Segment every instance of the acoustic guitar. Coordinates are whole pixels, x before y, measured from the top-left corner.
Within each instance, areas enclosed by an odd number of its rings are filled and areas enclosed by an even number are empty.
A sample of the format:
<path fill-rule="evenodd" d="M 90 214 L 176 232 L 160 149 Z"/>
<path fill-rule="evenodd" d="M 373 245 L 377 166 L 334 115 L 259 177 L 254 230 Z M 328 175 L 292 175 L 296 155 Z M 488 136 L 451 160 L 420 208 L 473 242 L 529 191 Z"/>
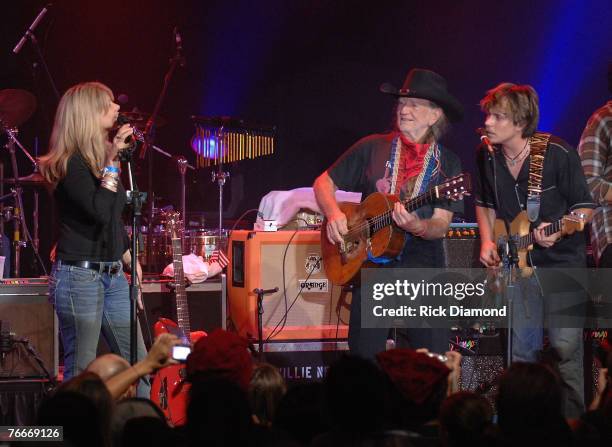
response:
<path fill-rule="evenodd" d="M 163 333 L 172 333 L 181 339 L 182 344 L 191 345 L 207 334 L 201 331 L 190 332 L 190 316 L 185 286 L 182 256 L 182 223 L 179 212 L 170 214 L 167 223 L 171 237 L 174 274 L 174 293 L 175 297 L 177 321 L 175 322 L 167 318 L 161 318 L 154 324 L 154 333 L 156 337 Z M 171 365 L 158 371 L 152 382 L 150 399 L 158 405 L 165 415 L 168 422 L 174 427 L 186 424 L 189 384 L 185 381 L 186 375 L 186 369 L 183 363 L 178 365 Z"/>
<path fill-rule="evenodd" d="M 527 262 L 527 254 L 532 249 L 535 242 L 534 231 L 530 231 L 530 223 L 528 219 L 526 211 L 522 211 L 510 224 L 510 234 L 509 236 L 503 219 L 497 219 L 494 226 L 494 239 L 497 243 L 498 253 L 501 259 L 504 267 L 508 267 L 507 262 L 509 250 L 509 240 L 512 240 L 516 245 L 518 256 L 518 267 L 521 269 L 528 267 Z M 560 231 L 562 236 L 570 235 L 577 231 L 583 231 L 586 223 L 584 215 L 570 214 L 563 217 L 544 228 L 544 235 L 549 236 Z"/>
<path fill-rule="evenodd" d="M 400 201 L 398 196 L 379 193 L 372 193 L 361 204 L 342 202 L 338 204 L 341 211 L 345 214 L 347 219 L 348 233 L 344 235 L 341 243 L 333 244 L 328 241 L 326 228 L 327 218 L 323 223 L 321 233 L 321 249 L 325 271 L 327 276 L 333 283 L 341 285 L 357 282 L 359 271 L 365 263 L 368 267 L 378 265 L 368 260 L 370 256 L 377 258 L 382 257 L 393 259 L 400 253 L 404 246 L 406 236 L 406 232 L 397 226 L 392 219 L 392 213 L 395 203 Z M 435 186 L 419 196 L 402 202 L 408 212 L 414 211 L 426 204 L 438 199 L 458 199 L 470 193 L 471 187 L 471 180 L 469 174 L 463 173 Z"/>

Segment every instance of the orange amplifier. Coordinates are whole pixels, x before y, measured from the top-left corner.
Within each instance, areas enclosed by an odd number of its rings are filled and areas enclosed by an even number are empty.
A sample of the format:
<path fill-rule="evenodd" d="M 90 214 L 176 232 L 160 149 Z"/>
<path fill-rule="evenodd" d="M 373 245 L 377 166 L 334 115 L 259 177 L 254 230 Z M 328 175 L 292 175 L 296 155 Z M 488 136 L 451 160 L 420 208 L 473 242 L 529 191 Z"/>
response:
<path fill-rule="evenodd" d="M 278 292 L 265 296 L 263 302 L 263 328 L 264 340 L 313 340 L 347 338 L 349 315 L 347 302 L 351 298 L 339 286 L 335 286 L 326 278 L 321 257 L 319 231 L 285 231 L 271 232 L 238 230 L 232 232 L 229 240 L 228 298 L 231 321 L 242 336 L 254 339 L 258 338 L 257 297 L 253 289 L 271 289 L 278 287 Z"/>

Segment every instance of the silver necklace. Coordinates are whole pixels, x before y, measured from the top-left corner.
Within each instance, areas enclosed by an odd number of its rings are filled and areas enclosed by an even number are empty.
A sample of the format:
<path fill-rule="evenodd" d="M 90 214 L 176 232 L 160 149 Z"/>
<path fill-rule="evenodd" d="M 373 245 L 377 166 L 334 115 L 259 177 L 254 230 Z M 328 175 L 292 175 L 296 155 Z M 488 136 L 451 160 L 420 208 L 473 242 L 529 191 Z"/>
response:
<path fill-rule="evenodd" d="M 523 149 L 517 155 L 513 157 L 509 157 L 506 153 L 507 152 L 503 151 L 505 157 L 507 161 L 509 167 L 513 167 L 518 163 L 524 159 L 526 157 L 520 157 L 524 154 L 526 154 L 526 152 L 529 140 L 527 140 Z"/>

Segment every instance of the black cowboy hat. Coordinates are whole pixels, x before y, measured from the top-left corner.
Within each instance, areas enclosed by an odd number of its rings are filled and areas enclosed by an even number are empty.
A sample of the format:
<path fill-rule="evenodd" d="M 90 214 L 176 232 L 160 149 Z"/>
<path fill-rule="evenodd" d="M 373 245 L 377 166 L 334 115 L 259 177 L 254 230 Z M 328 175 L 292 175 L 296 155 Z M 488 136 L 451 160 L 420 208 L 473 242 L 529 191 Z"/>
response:
<path fill-rule="evenodd" d="M 401 89 L 397 89 L 389 83 L 385 83 L 380 86 L 380 91 L 397 97 L 408 97 L 426 99 L 431 101 L 443 109 L 446 115 L 451 122 L 455 122 L 460 121 L 463 117 L 463 107 L 457 99 L 447 91 L 447 81 L 438 74 L 432 71 L 424 69 L 414 68 L 408 74 Z"/>

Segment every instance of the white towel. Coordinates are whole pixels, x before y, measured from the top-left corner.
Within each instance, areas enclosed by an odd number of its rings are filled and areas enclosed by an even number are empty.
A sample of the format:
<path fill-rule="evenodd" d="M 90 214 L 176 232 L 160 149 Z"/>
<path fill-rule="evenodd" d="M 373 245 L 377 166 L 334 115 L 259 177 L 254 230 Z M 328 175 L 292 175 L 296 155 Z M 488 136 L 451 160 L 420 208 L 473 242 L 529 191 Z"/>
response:
<path fill-rule="evenodd" d="M 188 255 L 183 255 L 182 259 L 183 263 L 183 269 L 184 275 L 188 278 L 191 283 L 199 283 L 203 282 L 207 279 L 216 275 L 222 271 L 222 269 L 217 262 L 208 264 L 210 263 L 204 261 L 203 258 L 192 253 Z M 166 276 L 174 277 L 174 272 L 173 265 L 172 263 L 166 266 L 162 274 Z"/>
<path fill-rule="evenodd" d="M 278 226 L 282 226 L 286 224 L 302 209 L 308 209 L 318 213 L 322 213 L 314 194 L 313 188 L 309 187 L 304 187 L 286 191 L 272 191 L 267 194 L 261 199 L 258 212 L 258 216 L 254 228 L 256 230 L 264 230 L 264 220 L 276 220 Z M 346 202 L 359 203 L 361 200 L 361 193 L 343 191 L 339 190 L 335 192 L 337 202 Z"/>

